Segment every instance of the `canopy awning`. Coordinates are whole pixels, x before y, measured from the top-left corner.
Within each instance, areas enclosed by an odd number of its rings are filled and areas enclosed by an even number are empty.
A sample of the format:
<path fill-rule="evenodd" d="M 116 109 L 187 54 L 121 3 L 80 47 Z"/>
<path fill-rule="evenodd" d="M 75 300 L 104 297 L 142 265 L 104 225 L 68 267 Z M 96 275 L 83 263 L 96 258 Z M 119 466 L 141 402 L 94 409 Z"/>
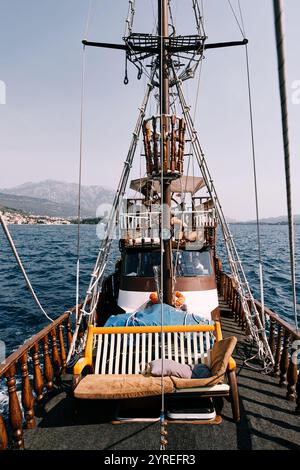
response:
<path fill-rule="evenodd" d="M 176 193 L 189 193 L 193 195 L 197 193 L 201 189 L 206 186 L 202 177 L 182 176 L 182 177 L 172 181 L 171 184 L 171 192 Z M 153 190 L 159 193 L 160 191 L 160 182 L 157 180 L 152 180 L 149 178 L 142 178 L 140 179 L 132 180 L 130 184 L 130 189 L 140 192 L 142 189 L 151 184 Z"/>

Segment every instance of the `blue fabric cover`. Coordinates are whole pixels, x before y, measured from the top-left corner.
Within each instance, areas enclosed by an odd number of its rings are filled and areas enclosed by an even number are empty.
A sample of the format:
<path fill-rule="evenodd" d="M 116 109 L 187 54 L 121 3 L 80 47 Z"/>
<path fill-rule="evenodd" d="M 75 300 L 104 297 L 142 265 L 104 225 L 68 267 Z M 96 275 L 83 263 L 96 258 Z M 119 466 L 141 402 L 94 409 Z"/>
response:
<path fill-rule="evenodd" d="M 198 379 L 211 377 L 212 375 L 210 368 L 205 364 L 196 364 L 193 368 L 191 378 L 194 379 Z"/>
<path fill-rule="evenodd" d="M 161 326 L 161 304 L 149 304 L 151 305 L 142 310 L 134 313 L 128 313 L 117 315 L 112 315 L 104 325 L 108 327 L 131 326 Z M 163 313 L 164 325 L 193 325 L 202 324 L 213 325 L 214 322 L 181 310 L 175 308 L 167 304 L 163 304 Z"/>

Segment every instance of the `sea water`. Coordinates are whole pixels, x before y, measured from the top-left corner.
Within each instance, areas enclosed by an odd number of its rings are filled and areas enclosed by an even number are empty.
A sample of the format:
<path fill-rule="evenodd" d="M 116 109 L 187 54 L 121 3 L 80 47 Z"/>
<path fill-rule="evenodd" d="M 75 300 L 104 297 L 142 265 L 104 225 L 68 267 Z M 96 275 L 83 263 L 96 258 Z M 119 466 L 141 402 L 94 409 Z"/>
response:
<path fill-rule="evenodd" d="M 27 273 L 43 307 L 53 319 L 76 304 L 77 225 L 60 226 L 50 225 L 14 225 L 9 227 L 16 246 Z M 34 302 L 4 235 L 0 230 L 0 341 L 5 344 L 6 356 L 33 335 L 41 330 L 48 322 Z M 261 225 L 261 245 L 264 273 L 264 284 L 265 304 L 289 322 L 294 323 L 292 303 L 292 294 L 289 256 L 288 227 L 284 225 Z M 255 297 L 260 299 L 260 291 L 256 225 L 231 224 L 230 228 L 232 233 L 249 282 Z M 80 229 L 80 286 L 81 298 L 84 296 L 101 242 L 97 237 L 95 225 L 82 225 Z M 300 226 L 298 225 L 295 232 L 297 293 L 300 301 Z M 118 241 L 114 241 L 106 273 L 112 272 L 119 254 Z M 226 263 L 226 250 L 219 233 L 218 240 L 218 253 L 223 261 L 224 269 L 228 271 L 228 263 Z M 1 395 L 3 384 L 0 388 L 0 412 L 1 410 Z"/>

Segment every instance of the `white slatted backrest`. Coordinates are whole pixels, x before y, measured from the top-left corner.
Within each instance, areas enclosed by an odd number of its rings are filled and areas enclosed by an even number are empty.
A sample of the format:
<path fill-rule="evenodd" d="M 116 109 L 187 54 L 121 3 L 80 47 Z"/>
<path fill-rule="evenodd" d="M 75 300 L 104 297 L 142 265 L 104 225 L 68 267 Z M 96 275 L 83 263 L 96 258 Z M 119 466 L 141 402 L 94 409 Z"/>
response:
<path fill-rule="evenodd" d="M 146 336 L 148 336 L 148 363 L 152 361 L 152 335 L 153 337 L 152 333 L 150 333 Z"/>
<path fill-rule="evenodd" d="M 209 332 L 194 332 L 190 333 L 177 332 L 164 334 L 164 350 L 162 350 L 162 339 L 160 333 L 100 334 L 95 339 L 95 374 L 138 374 L 142 372 L 147 364 L 153 360 L 163 357 L 174 360 L 183 364 L 188 364 L 193 365 L 200 362 L 210 365 L 210 352 L 214 338 Z"/>
<path fill-rule="evenodd" d="M 114 373 L 115 375 L 119 374 L 120 360 L 120 354 L 121 344 L 122 336 L 121 334 L 117 334 L 117 340 L 116 353 L 115 366 Z"/>
<path fill-rule="evenodd" d="M 113 372 L 113 366 L 114 358 L 115 350 L 114 352 L 115 340 L 115 335 L 113 334 L 111 335 L 110 336 L 110 342 L 109 346 L 110 348 L 109 358 L 108 369 L 108 374 L 112 374 Z"/>

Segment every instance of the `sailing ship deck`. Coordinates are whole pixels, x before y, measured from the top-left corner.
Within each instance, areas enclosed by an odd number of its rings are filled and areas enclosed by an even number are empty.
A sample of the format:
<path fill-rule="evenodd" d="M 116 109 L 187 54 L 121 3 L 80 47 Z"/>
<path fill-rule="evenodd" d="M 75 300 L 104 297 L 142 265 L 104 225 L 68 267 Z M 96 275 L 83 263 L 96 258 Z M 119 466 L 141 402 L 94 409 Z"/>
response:
<path fill-rule="evenodd" d="M 244 334 L 235 322 L 222 297 L 220 297 L 223 336 L 235 335 L 238 339 L 238 344 L 234 355 L 237 362 L 237 368 L 241 410 L 241 421 L 236 424 L 232 421 L 230 404 L 225 400 L 222 412 L 223 422 L 219 425 L 168 424 L 168 450 L 259 450 L 263 449 L 300 450 L 299 433 L 299 417 L 295 413 L 295 403 L 286 400 L 286 388 L 280 388 L 276 378 L 250 369 L 243 364 L 243 358 L 249 357 L 249 345 Z M 66 391 L 54 395 L 46 404 L 43 416 L 37 419 L 38 423 L 37 428 L 25 431 L 25 449 L 55 449 L 138 450 L 159 450 L 159 424 L 155 422 L 114 425 L 110 422 L 114 409 L 114 403 L 99 401 L 97 404 L 85 401 L 80 404 L 68 395 L 69 384 L 67 376 L 65 382 Z M 159 411 L 159 400 L 156 407 Z"/>

